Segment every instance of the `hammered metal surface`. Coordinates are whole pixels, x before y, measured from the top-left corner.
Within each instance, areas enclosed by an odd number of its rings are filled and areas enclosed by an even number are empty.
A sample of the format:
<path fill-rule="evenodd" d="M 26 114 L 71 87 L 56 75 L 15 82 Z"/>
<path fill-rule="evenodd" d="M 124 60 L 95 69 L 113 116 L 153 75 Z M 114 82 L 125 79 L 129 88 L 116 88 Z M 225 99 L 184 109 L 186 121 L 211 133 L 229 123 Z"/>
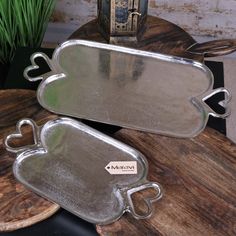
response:
<path fill-rule="evenodd" d="M 33 65 L 25 69 L 25 77 L 31 81 L 43 79 L 38 89 L 38 100 L 43 107 L 55 113 L 106 123 L 119 126 L 177 137 L 192 137 L 204 130 L 209 115 L 224 117 L 228 115 L 228 111 L 223 115 L 216 114 L 205 104 L 204 100 L 219 92 L 223 92 L 229 97 L 228 91 L 223 88 L 216 91 L 212 90 L 214 79 L 210 70 L 204 64 L 185 59 L 105 44 L 79 40 L 70 40 L 59 46 L 55 51 L 52 60 L 39 53 L 34 54 L 31 59 Z M 37 68 L 34 60 L 38 57 L 43 57 L 47 62 L 52 70 L 50 74 L 34 78 L 29 76 L 29 72 Z"/>
<path fill-rule="evenodd" d="M 8 151 L 17 153 L 17 157 L 13 167 L 13 171 L 16 178 L 23 184 L 40 195 L 47 198 L 76 215 L 90 222 L 98 224 L 106 224 L 114 221 L 120 217 L 126 211 L 131 212 L 136 219 L 148 217 L 152 212 L 152 202 L 158 200 L 161 196 L 159 184 L 146 181 L 148 166 L 147 162 L 144 156 L 136 150 L 75 120 L 67 118 L 59 118 L 48 122 L 43 127 L 38 127 L 32 120 L 26 119 L 21 120 L 17 125 L 17 132 L 8 136 L 5 141 L 6 146 Z M 131 196 L 134 193 L 147 188 L 153 188 L 158 192 L 155 198 L 146 200 L 148 208 L 144 215 L 137 215 L 133 207 Z M 26 124 L 32 126 L 34 135 L 35 144 L 28 146 L 14 148 L 10 146 L 10 140 L 21 137 L 21 127 Z M 112 174 L 107 170 L 107 165 L 112 162 L 121 162 L 121 164 L 114 165 L 115 170 L 120 170 L 123 164 L 130 161 L 136 163 L 137 171 L 132 174 L 128 174 L 123 171 L 122 174 Z"/>

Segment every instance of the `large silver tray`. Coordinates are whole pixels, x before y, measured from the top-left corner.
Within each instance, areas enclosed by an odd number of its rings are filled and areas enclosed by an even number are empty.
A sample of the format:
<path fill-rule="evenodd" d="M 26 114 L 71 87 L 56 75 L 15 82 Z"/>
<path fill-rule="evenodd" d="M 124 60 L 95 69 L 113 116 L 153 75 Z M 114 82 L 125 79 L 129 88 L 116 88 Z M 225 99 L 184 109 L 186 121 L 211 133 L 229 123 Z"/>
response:
<path fill-rule="evenodd" d="M 5 144 L 8 151 L 17 153 L 17 157 L 14 163 L 13 170 L 15 177 L 23 184 L 40 195 L 49 199 L 78 216 L 90 222 L 98 224 L 105 224 L 113 222 L 117 219 L 125 212 L 129 212 L 137 219 L 141 219 L 149 217 L 152 212 L 152 202 L 161 198 L 161 190 L 159 184 L 146 181 L 148 166 L 147 162 L 144 156 L 138 151 L 75 120 L 67 118 L 59 118 L 48 122 L 40 128 L 31 119 L 24 119 L 18 122 L 16 133 L 9 135 L 5 140 Z M 137 213 L 131 197 L 133 193 L 150 188 L 154 189 L 157 195 L 148 199 L 143 199 L 147 207 L 147 211 L 142 213 Z M 11 140 L 22 137 L 21 131 L 21 127 L 26 124 L 31 125 L 33 130 L 34 138 L 34 144 L 22 147 L 11 147 Z"/>
<path fill-rule="evenodd" d="M 212 90 L 214 79 L 212 73 L 205 65 L 191 60 L 116 46 L 80 40 L 73 40 L 60 44 L 55 50 L 51 61 L 44 53 L 33 54 L 31 58 L 32 65 L 25 69 L 24 75 L 29 81 L 43 80 L 38 88 L 37 95 L 40 104 L 45 108 L 56 113 L 120 126 L 145 131 L 178 137 L 193 137 L 204 129 L 210 115 L 217 117 L 224 118 L 230 114 L 227 104 L 230 99 L 230 93 L 224 88 Z M 225 114 L 217 114 L 204 102 L 210 97 L 221 92 L 225 93 L 226 99 L 219 104 L 226 108 Z M 45 59 L 51 69 L 49 73 L 36 77 L 30 77 L 31 71 L 39 68 L 34 60 L 39 57 Z"/>

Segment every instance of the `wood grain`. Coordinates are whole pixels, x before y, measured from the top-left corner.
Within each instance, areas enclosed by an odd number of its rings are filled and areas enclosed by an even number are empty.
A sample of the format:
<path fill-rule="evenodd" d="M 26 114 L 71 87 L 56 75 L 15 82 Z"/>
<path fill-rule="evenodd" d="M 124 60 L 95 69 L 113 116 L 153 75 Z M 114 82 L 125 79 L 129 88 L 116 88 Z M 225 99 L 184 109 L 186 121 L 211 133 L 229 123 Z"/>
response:
<path fill-rule="evenodd" d="M 8 153 L 4 147 L 3 141 L 6 136 L 7 135 L 15 131 L 15 122 L 22 118 L 33 118 L 39 125 L 44 123 L 55 116 L 40 107 L 35 96 L 35 92 L 27 90 L 4 90 L 0 92 L 0 122 L 1 126 L 0 131 L 0 232 L 5 231 L 11 231 L 28 226 L 43 220 L 49 217 L 59 209 L 58 205 L 50 202 L 29 191 L 19 183 L 15 179 L 12 172 L 12 165 L 16 157 Z M 29 129 L 25 127 L 24 132 L 25 136 L 24 141 L 30 141 L 31 134 Z"/>
<path fill-rule="evenodd" d="M 191 46 L 197 42 L 186 32 L 175 24 L 159 18 L 151 16 L 147 16 L 147 21 L 146 28 L 142 35 L 140 34 L 138 43 L 126 43 L 124 46 L 150 51 L 156 52 L 189 58 L 195 59 L 201 61 L 205 58 L 200 54 L 195 54 L 185 51 Z M 107 42 L 100 32 L 97 21 L 96 19 L 84 25 L 76 31 L 70 36 L 70 39 L 82 39 L 100 42 L 107 43 Z"/>
<path fill-rule="evenodd" d="M 35 92 L 28 90 L 29 91 L 23 90 L 1 90 L 0 95 L 0 127 L 5 127 L 9 125 L 15 124 L 18 120 L 22 118 L 22 114 L 25 117 L 32 117 L 37 113 L 40 108 L 38 104 L 37 100 L 35 97 Z"/>
<path fill-rule="evenodd" d="M 148 16 L 145 30 L 141 32 L 136 43 L 132 42 L 118 42 L 124 46 L 125 46 L 148 51 L 159 52 L 165 54 L 177 56 L 191 59 L 203 62 L 205 57 L 213 57 L 225 55 L 230 54 L 236 51 L 236 40 L 227 39 L 223 40 L 218 40 L 202 43 L 197 43 L 188 33 L 178 26 L 170 22 L 160 18 L 151 16 Z M 100 32 L 97 20 L 95 19 L 86 24 L 81 27 L 70 36 L 70 39 L 78 39 L 76 38 L 106 43 L 107 41 Z"/>
<path fill-rule="evenodd" d="M 114 236 L 125 235 L 185 235 L 206 235 L 210 236 L 225 235 L 236 235 L 236 146 L 224 136 L 212 129 L 208 128 L 197 137 L 192 139 L 180 139 L 151 134 L 123 129 L 117 133 L 115 137 L 139 150 L 147 157 L 149 164 L 149 180 L 159 182 L 162 186 L 164 190 L 164 195 L 162 199 L 155 204 L 155 213 L 150 219 L 146 220 L 137 221 L 127 214 L 115 223 L 107 226 L 97 226 L 97 231 L 102 235 L 110 235 Z"/>

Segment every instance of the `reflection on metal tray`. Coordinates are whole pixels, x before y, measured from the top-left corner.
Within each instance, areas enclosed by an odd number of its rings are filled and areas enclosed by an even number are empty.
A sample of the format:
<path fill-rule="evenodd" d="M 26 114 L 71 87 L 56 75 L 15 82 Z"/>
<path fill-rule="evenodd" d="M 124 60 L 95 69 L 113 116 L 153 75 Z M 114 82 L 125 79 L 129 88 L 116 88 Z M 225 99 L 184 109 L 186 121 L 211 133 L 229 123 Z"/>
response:
<path fill-rule="evenodd" d="M 14 163 L 13 170 L 15 177 L 26 186 L 37 193 L 55 202 L 76 215 L 92 223 L 101 224 L 105 224 L 110 223 L 116 220 L 125 212 L 129 212 L 137 219 L 142 219 L 150 216 L 152 212 L 152 202 L 161 198 L 161 190 L 159 184 L 146 181 L 148 166 L 145 157 L 139 152 L 132 148 L 75 120 L 67 118 L 59 118 L 48 122 L 40 128 L 31 119 L 24 119 L 18 122 L 17 127 L 17 132 L 8 136 L 5 140 L 5 144 L 8 151 L 17 153 L 17 158 Z M 22 147 L 12 147 L 11 144 L 12 139 L 22 137 L 21 131 L 21 127 L 27 124 L 32 126 L 34 137 L 34 144 Z M 133 193 L 141 191 L 147 189 L 152 189 L 156 191 L 153 198 L 142 199 L 145 203 L 147 208 L 145 212 L 137 213 L 131 197 Z"/>
<path fill-rule="evenodd" d="M 43 80 L 39 86 L 37 95 L 40 103 L 46 109 L 59 114 L 101 122 L 134 129 L 178 137 L 192 137 L 198 134 L 205 128 L 209 115 L 224 118 L 230 114 L 227 104 L 230 99 L 230 93 L 224 88 L 213 89 L 214 78 L 210 70 L 203 64 L 186 59 L 110 45 L 80 40 L 71 40 L 60 45 L 54 52 L 52 60 L 42 53 L 34 53 L 31 58 L 32 65 L 25 69 L 24 75 L 29 81 Z M 226 108 L 225 114 L 216 114 L 205 102 L 209 97 L 221 92 L 226 95 L 226 99 L 219 104 Z M 37 77 L 30 76 L 33 70 L 39 68 L 34 60 L 41 56 L 49 65 L 51 72 Z"/>

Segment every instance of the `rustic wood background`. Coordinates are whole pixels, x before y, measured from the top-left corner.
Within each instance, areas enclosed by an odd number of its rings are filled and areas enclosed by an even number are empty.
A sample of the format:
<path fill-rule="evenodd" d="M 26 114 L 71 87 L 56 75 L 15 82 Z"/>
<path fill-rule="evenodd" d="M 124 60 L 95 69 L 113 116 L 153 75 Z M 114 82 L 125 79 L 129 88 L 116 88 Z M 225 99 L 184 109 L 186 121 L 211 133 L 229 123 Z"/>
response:
<path fill-rule="evenodd" d="M 219 38 L 236 38 L 236 0 L 213 0 L 209 1 L 205 0 L 149 0 L 149 14 L 151 15 L 160 17 L 175 23 L 183 28 L 192 35 L 203 36 L 207 36 Z M 52 22 L 59 23 L 65 23 L 69 25 L 77 25 L 78 27 L 96 17 L 97 13 L 97 0 L 57 0 L 56 8 L 52 18 Z"/>
<path fill-rule="evenodd" d="M 0 235 L 6 231 L 11 231 L 29 226 L 48 218 L 56 212 L 59 208 L 59 206 L 42 198 L 28 190 L 15 179 L 12 170 L 12 166 L 16 156 L 10 153 L 5 149 L 4 142 L 6 136 L 16 131 L 16 123 L 19 119 L 26 118 L 32 118 L 39 125 L 43 124 L 49 120 L 55 118 L 54 114 L 48 112 L 40 107 L 35 96 L 35 92 L 28 90 L 17 90 L 13 89 L 11 90 L 0 90 Z M 30 144 L 32 140 L 32 129 L 24 127 L 24 136 L 20 139 L 16 139 L 12 144 L 16 146 L 20 144 Z"/>

